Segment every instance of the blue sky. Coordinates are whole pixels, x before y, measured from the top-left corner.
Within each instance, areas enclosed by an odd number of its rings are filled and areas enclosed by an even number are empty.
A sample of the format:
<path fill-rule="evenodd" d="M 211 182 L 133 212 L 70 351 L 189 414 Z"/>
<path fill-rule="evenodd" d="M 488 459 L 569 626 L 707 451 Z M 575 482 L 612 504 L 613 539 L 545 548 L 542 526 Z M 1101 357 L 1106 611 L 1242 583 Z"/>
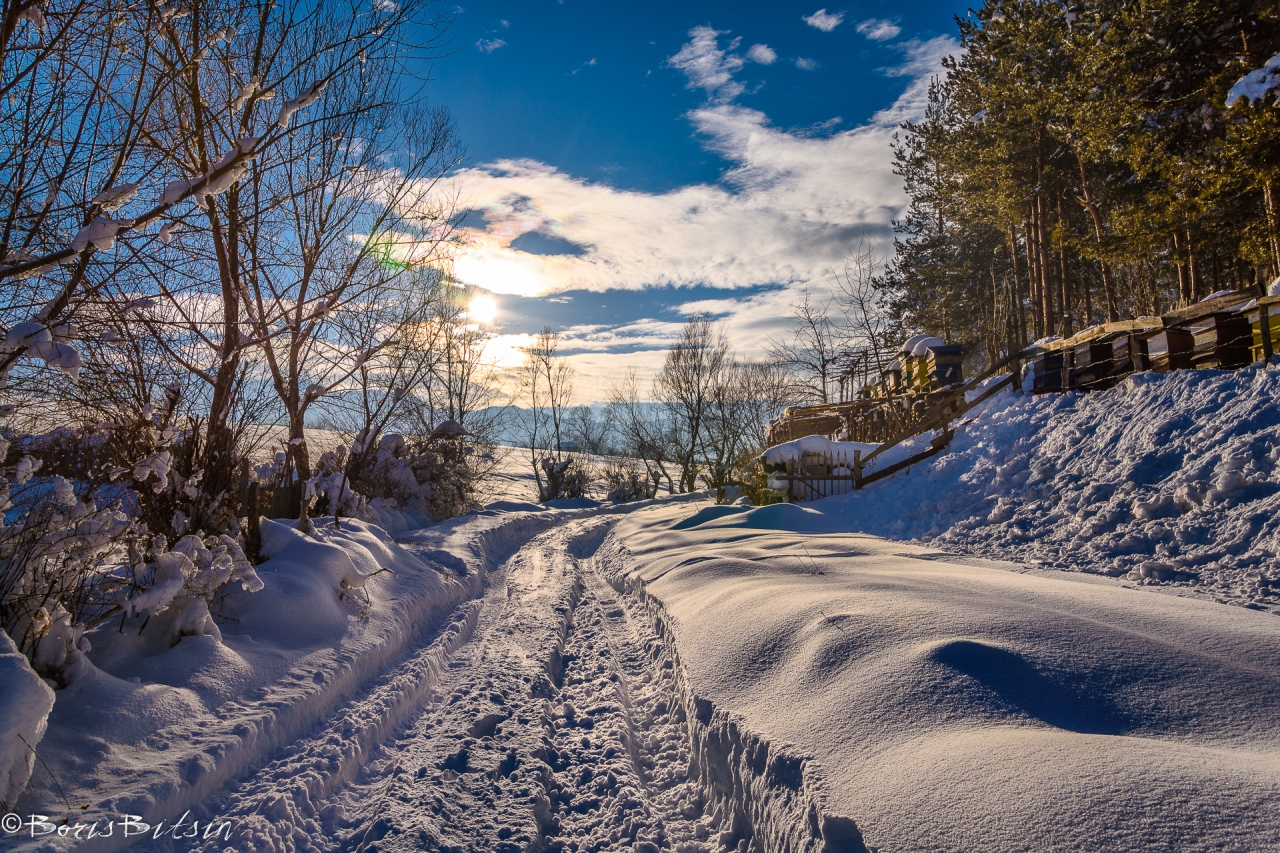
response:
<path fill-rule="evenodd" d="M 946 1 L 908 4 L 873 1 L 844 6 L 751 2 L 586 3 L 579 0 L 476 0 L 462 4 L 449 31 L 452 53 L 434 64 L 429 92 L 454 113 L 470 157 L 454 188 L 470 210 L 457 276 L 492 292 L 500 307 L 494 357 L 511 362 L 527 335 L 549 324 L 559 329 L 578 369 L 581 402 L 602 400 L 608 381 L 630 367 L 649 375 L 690 311 L 707 310 L 728 324 L 736 348 L 747 357 L 785 328 L 788 307 L 806 288 L 819 297 L 829 288 L 829 273 L 862 240 L 883 254 L 891 248 L 890 220 L 901 212 L 903 197 L 891 170 L 890 138 L 896 123 L 921 111 L 923 89 L 942 56 L 955 50 L 953 17 L 968 7 Z"/>

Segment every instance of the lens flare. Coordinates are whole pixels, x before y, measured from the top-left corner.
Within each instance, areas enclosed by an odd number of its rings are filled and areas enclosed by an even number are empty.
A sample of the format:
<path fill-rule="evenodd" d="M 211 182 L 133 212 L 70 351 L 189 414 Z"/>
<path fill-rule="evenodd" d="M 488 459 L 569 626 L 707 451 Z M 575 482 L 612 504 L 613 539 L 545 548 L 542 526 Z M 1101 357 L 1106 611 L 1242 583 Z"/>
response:
<path fill-rule="evenodd" d="M 492 325 L 497 317 L 499 309 L 496 301 L 493 296 L 486 294 L 480 294 L 473 297 L 467 305 L 467 317 L 472 321 L 481 325 Z"/>

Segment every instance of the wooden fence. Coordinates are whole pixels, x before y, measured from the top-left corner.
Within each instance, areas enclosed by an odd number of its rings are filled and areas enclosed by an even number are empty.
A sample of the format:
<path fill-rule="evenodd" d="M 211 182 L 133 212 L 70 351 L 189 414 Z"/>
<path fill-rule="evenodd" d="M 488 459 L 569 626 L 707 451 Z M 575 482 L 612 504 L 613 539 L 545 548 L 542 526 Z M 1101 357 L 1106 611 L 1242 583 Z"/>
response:
<path fill-rule="evenodd" d="M 838 451 L 832 454 L 805 453 L 800 460 L 786 463 L 784 472 L 773 473 L 772 478 L 786 483 L 787 502 L 804 502 L 848 494 L 936 455 L 949 444 L 955 433 L 949 429 L 930 440 L 929 448 L 883 468 L 864 475 L 865 462 L 860 451 Z"/>
<path fill-rule="evenodd" d="M 787 502 L 805 502 L 850 493 L 936 455 L 949 444 L 955 434 L 950 423 L 1017 380 L 1020 374 L 1021 361 L 1030 351 L 1024 351 L 1002 360 L 974 379 L 933 397 L 929 406 L 895 433 L 888 436 L 875 450 L 863 457 L 860 451 L 837 451 L 833 456 L 806 453 L 800 460 L 787 463 L 783 471 L 772 473 L 771 478 L 784 483 Z M 937 430 L 939 434 L 930 440 L 928 448 L 883 468 L 864 474 L 868 462 L 901 443 L 931 430 Z M 967 394 L 977 389 L 1006 367 L 1013 368 L 1010 373 L 991 383 L 973 400 L 967 400 Z"/>

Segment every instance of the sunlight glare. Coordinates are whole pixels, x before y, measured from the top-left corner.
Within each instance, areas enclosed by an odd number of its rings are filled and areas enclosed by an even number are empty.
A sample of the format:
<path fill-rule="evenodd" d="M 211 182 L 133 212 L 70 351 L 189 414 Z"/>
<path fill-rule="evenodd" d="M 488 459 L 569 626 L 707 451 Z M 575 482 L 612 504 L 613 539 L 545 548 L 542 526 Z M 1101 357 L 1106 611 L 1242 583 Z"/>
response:
<path fill-rule="evenodd" d="M 493 293 L 526 297 L 542 295 L 552 289 L 533 262 L 515 256 L 516 252 L 473 250 L 462 252 L 455 262 L 455 274 L 459 280 L 481 287 Z"/>
<path fill-rule="evenodd" d="M 497 302 L 492 295 L 485 294 L 478 294 L 469 301 L 466 312 L 469 320 L 481 325 L 492 325 L 496 319 L 499 311 Z"/>

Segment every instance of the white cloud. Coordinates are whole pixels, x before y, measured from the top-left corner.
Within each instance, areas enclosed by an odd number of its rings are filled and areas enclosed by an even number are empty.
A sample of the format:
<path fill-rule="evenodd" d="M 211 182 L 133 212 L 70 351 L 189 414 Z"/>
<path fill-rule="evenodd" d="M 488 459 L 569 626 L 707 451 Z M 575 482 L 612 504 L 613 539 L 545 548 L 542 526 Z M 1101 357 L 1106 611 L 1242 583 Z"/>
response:
<path fill-rule="evenodd" d="M 476 43 L 476 47 L 483 53 L 490 54 L 503 47 L 508 43 L 505 40 L 496 38 L 494 39 L 481 39 Z"/>
<path fill-rule="evenodd" d="M 904 201 L 899 179 L 893 175 L 889 142 L 899 120 L 922 111 L 928 80 L 914 81 L 900 101 L 863 126 L 839 133 L 811 136 L 774 127 L 763 113 L 735 105 L 711 103 L 688 116 L 708 147 L 735 164 L 721 182 L 688 186 L 657 194 L 620 189 L 574 177 L 535 160 L 505 160 L 460 172 L 462 203 L 484 211 L 488 229 L 470 232 L 472 242 L 456 263 L 459 276 L 493 291 L 529 295 L 575 289 L 639 289 L 653 285 L 706 285 L 729 288 L 820 279 L 861 236 L 871 240 L 882 253 L 890 248 L 890 221 L 899 215 Z M 566 239 L 585 249 L 578 255 L 532 255 L 509 249 L 510 241 L 531 230 Z M 933 44 L 935 58 L 956 44 Z"/>
<path fill-rule="evenodd" d="M 811 58 L 799 57 L 795 59 L 795 65 L 798 69 L 808 71 L 814 70 L 818 67 L 818 63 Z"/>
<path fill-rule="evenodd" d="M 877 19 L 869 19 L 858 23 L 856 30 L 871 41 L 886 41 L 896 38 L 901 32 L 901 28 L 889 21 Z"/>
<path fill-rule="evenodd" d="M 832 13 L 828 13 L 824 7 L 813 14 L 802 18 L 808 25 L 825 32 L 831 32 L 842 23 L 844 16 L 844 12 Z"/>
<path fill-rule="evenodd" d="M 742 301 L 718 300 L 685 303 L 684 310 L 706 310 L 725 318 L 746 352 L 770 334 L 779 334 L 800 289 L 824 293 L 831 273 L 861 239 L 880 257 L 892 253 L 891 221 L 901 216 L 905 200 L 899 178 L 892 173 L 891 137 L 901 121 L 923 115 L 930 75 L 940 70 L 939 57 L 959 50 L 954 39 L 904 43 L 905 64 L 884 72 L 912 78 L 902 97 L 861 126 L 835 134 L 777 129 L 762 112 L 717 100 L 687 116 L 707 146 L 733 164 L 722 180 L 656 194 L 622 189 L 581 179 L 534 160 L 506 160 L 464 170 L 459 175 L 462 204 L 485 212 L 486 229 L 468 229 L 469 242 L 455 262 L 458 278 L 501 294 L 539 295 L 571 290 L 636 290 L 663 285 L 733 288 L 783 284 Z M 645 321 L 618 327 L 575 327 L 565 346 L 587 354 L 601 377 L 642 357 L 645 365 L 657 364 L 673 333 L 669 323 Z M 581 254 L 535 255 L 510 249 L 511 240 L 531 230 L 561 238 L 583 247 Z M 713 56 L 713 62 L 693 65 L 690 84 L 720 92 L 732 76 L 695 84 L 724 70 L 723 60 Z M 623 347 L 630 355 L 613 359 Z M 713 46 L 716 31 L 707 30 Z"/>
<path fill-rule="evenodd" d="M 742 57 L 720 48 L 717 37 L 725 33 L 706 26 L 698 26 L 689 31 L 690 41 L 685 44 L 678 53 L 666 60 L 669 65 L 682 71 L 688 79 L 687 88 L 700 88 L 705 90 L 711 98 L 725 102 L 731 101 L 744 91 L 744 87 L 732 76 L 746 64 Z"/>
<path fill-rule="evenodd" d="M 779 55 L 772 49 L 764 44 L 755 44 L 748 50 L 747 55 L 748 59 L 759 64 L 769 65 L 775 62 Z"/>

